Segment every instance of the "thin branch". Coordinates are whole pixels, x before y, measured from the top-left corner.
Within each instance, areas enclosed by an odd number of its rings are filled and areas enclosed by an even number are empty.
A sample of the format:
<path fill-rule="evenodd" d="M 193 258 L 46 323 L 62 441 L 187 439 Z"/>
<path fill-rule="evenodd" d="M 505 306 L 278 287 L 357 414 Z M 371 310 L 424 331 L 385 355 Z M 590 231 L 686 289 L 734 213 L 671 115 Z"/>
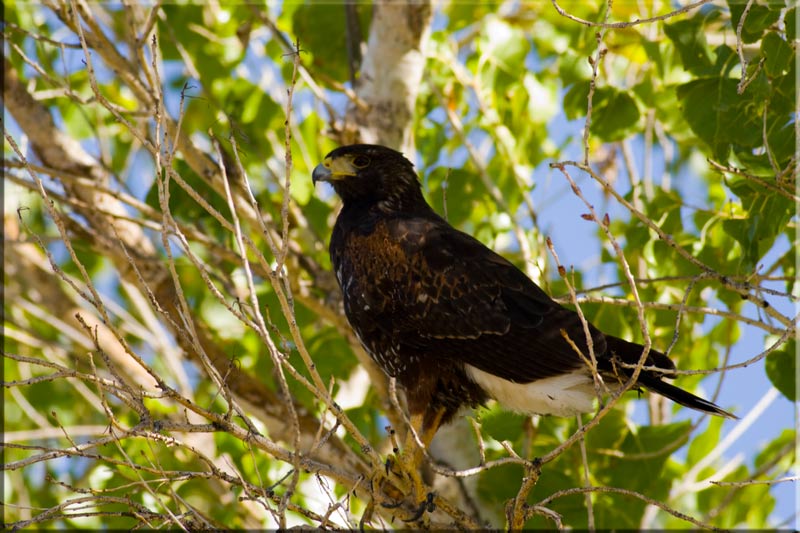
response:
<path fill-rule="evenodd" d="M 574 161 L 562 161 L 549 165 L 554 168 L 561 168 L 567 166 L 573 166 L 587 173 L 621 204 L 648 227 L 657 233 L 660 239 L 676 251 L 679 255 L 702 271 L 708 273 L 726 287 L 741 295 L 743 299 L 750 301 L 763 309 L 766 313 L 780 322 L 785 326 L 792 329 L 796 326 L 792 320 L 779 312 L 766 300 L 754 293 L 756 288 L 748 282 L 738 282 L 734 278 L 719 273 L 695 257 L 676 242 L 672 236 L 668 234 L 652 220 L 635 207 L 619 193 L 615 190 L 613 186 L 593 171 L 590 166 Z"/>
<path fill-rule="evenodd" d="M 601 29 L 595 33 L 596 47 L 596 51 L 595 55 L 588 58 L 592 71 L 589 83 L 589 89 L 587 97 L 587 111 L 583 131 L 584 164 L 589 166 L 589 139 L 593 113 L 593 97 L 595 92 L 598 74 L 599 63 L 606 54 L 608 49 L 602 47 L 604 32 L 601 25 Z M 605 11 L 603 24 L 606 24 L 611 13 L 612 0 L 606 0 Z M 552 0 L 556 7 L 555 0 Z"/>
<path fill-rule="evenodd" d="M 589 468 L 585 439 L 581 439 L 579 444 L 584 481 L 584 487 L 589 488 L 593 486 L 591 482 Z M 585 499 L 587 511 L 587 527 L 589 531 L 595 531 L 595 519 L 592 495 L 590 491 L 585 492 Z M 582 425 L 581 415 L 577 415 L 576 419 L 578 426 Z"/>
<path fill-rule="evenodd" d="M 613 487 L 594 486 L 592 487 L 578 487 L 562 490 L 552 494 L 537 503 L 536 506 L 544 506 L 557 499 L 576 494 L 580 494 L 588 492 L 595 492 L 619 494 L 639 499 L 663 510 L 669 514 L 703 529 L 714 531 L 726 531 L 697 520 L 690 516 L 680 512 L 674 509 L 663 502 L 631 490 Z"/>
<path fill-rule="evenodd" d="M 744 48 L 743 44 L 742 33 L 745 21 L 754 2 L 754 0 L 748 0 L 740 17 L 736 30 L 736 50 L 739 57 L 741 69 L 741 78 L 739 83 L 737 86 L 737 93 L 741 95 L 744 91 L 749 83 L 747 80 L 747 70 L 748 62 L 744 55 Z M 754 79 L 759 69 L 756 69 L 751 79 Z"/>
<path fill-rule="evenodd" d="M 721 173 L 728 173 L 738 175 L 756 183 L 758 186 L 763 187 L 783 196 L 789 200 L 796 203 L 800 203 L 800 197 L 787 187 L 781 182 L 777 180 L 766 179 L 749 173 L 743 170 L 727 165 L 722 164 L 710 159 L 706 159 L 713 168 Z"/>
<path fill-rule="evenodd" d="M 786 329 L 773 326 L 761 320 L 751 318 L 744 315 L 722 309 L 718 309 L 709 307 L 691 306 L 687 305 L 682 308 L 684 313 L 689 314 L 697 314 L 723 317 L 750 325 L 770 333 L 780 335 L 786 332 Z M 580 303 L 598 303 L 614 305 L 625 307 L 636 307 L 636 303 L 628 299 L 605 296 L 589 296 L 576 299 Z M 646 301 L 641 304 L 647 309 L 654 309 L 676 311 L 681 311 L 681 304 L 675 304 L 659 302 L 648 302 Z M 564 298 L 554 298 L 558 303 L 571 303 L 570 299 Z M 587 292 L 595 289 L 586 289 Z"/>
<path fill-rule="evenodd" d="M 650 23 L 669 19 L 692 10 L 713 1 L 714 0 L 700 0 L 666 14 L 648 18 L 641 19 L 637 19 L 627 22 L 619 22 L 609 23 L 605 21 L 602 23 L 583 19 L 568 13 L 557 3 L 557 0 L 550 0 L 556 10 L 560 15 L 580 24 L 591 27 L 597 27 L 605 29 L 616 29 L 629 28 L 638 25 Z"/>

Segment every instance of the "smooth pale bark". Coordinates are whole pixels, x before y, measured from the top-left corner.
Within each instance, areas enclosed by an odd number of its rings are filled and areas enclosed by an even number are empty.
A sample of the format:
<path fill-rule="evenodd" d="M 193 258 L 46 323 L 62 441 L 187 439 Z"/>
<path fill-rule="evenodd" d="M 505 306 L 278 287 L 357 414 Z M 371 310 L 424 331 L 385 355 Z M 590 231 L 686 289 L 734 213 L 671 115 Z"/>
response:
<path fill-rule="evenodd" d="M 357 97 L 363 105 L 352 105 L 348 113 L 348 121 L 356 125 L 361 142 L 385 145 L 403 152 L 413 159 L 415 148 L 413 129 L 415 105 L 425 66 L 424 49 L 428 40 L 432 15 L 431 2 L 394 2 L 385 0 L 374 4 L 368 40 L 355 90 Z"/>

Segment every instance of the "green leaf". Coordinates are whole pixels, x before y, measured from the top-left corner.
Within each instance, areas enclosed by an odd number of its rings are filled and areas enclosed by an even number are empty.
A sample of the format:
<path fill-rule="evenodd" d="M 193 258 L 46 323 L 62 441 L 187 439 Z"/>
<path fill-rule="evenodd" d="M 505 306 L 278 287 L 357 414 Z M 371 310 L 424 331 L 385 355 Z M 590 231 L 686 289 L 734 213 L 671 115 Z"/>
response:
<path fill-rule="evenodd" d="M 587 108 L 587 101 L 589 90 L 589 82 L 578 82 L 570 87 L 563 97 L 563 109 L 566 116 L 569 120 L 574 120 L 581 116 L 585 116 Z"/>
<path fill-rule="evenodd" d="M 306 334 L 306 347 L 314 359 L 318 372 L 327 382 L 331 376 L 341 379 L 348 378 L 357 362 L 350 346 L 338 333 L 334 328 L 327 328 L 312 336 Z M 309 328 L 310 331 L 314 331 L 318 328 Z M 314 317 L 310 313 L 308 317 Z"/>
<path fill-rule="evenodd" d="M 714 157 L 721 161 L 727 161 L 731 145 L 749 148 L 758 147 L 761 143 L 761 118 L 757 108 L 751 102 L 737 94 L 737 81 L 729 78 L 712 77 L 698 79 L 677 87 L 677 95 L 683 105 L 682 110 L 684 117 L 694 132 L 710 146 Z"/>
<path fill-rule="evenodd" d="M 528 417 L 523 415 L 507 411 L 496 406 L 493 409 L 481 414 L 481 426 L 485 431 L 489 435 L 497 441 L 513 441 L 521 435 L 524 424 Z"/>
<path fill-rule="evenodd" d="M 742 39 L 744 43 L 753 43 L 758 41 L 762 36 L 765 29 L 777 22 L 780 16 L 781 8 L 778 6 L 765 6 L 753 2 L 750 6 L 748 13 L 742 28 Z M 736 31 L 748 2 L 741 2 L 734 0 L 728 0 L 728 4 L 730 9 L 732 28 Z"/>
<path fill-rule="evenodd" d="M 478 176 L 470 172 L 460 169 L 451 169 L 438 166 L 430 175 L 428 179 L 429 189 L 429 198 L 434 209 L 443 215 L 445 214 L 445 202 L 446 208 L 447 220 L 453 225 L 457 227 L 461 225 L 469 219 L 474 210 L 475 200 L 486 194 L 486 189 Z"/>
<path fill-rule="evenodd" d="M 791 42 L 797 39 L 797 8 L 793 7 L 787 11 L 784 17 L 784 22 L 786 30 L 786 37 L 789 42 Z"/>
<path fill-rule="evenodd" d="M 640 112 L 635 100 L 626 92 L 622 92 L 610 87 L 604 87 L 596 90 L 593 99 L 593 111 L 590 131 L 605 142 L 620 140 L 629 135 L 639 122 Z"/>
<path fill-rule="evenodd" d="M 742 248 L 743 254 L 742 258 L 743 262 L 742 268 L 746 271 L 752 271 L 760 257 L 757 238 L 756 226 L 746 219 L 730 219 L 723 222 L 723 227 L 726 232 L 739 242 Z"/>
<path fill-rule="evenodd" d="M 233 39 L 228 47 L 201 37 L 203 31 L 215 34 L 218 39 L 232 36 L 236 29 L 229 23 L 218 22 L 210 24 L 204 16 L 204 8 L 199 5 L 166 3 L 163 8 L 164 17 L 157 17 L 160 35 L 168 35 L 172 38 L 161 39 L 158 44 L 163 47 L 166 59 L 180 60 L 187 53 L 199 67 L 200 82 L 205 86 L 210 86 L 213 81 L 221 78 L 231 79 L 232 66 L 240 60 L 244 52 L 239 42 Z M 174 42 L 179 42 L 183 52 L 180 52 Z"/>
<path fill-rule="evenodd" d="M 743 207 L 746 211 L 746 217 L 739 217 L 723 221 L 723 229 L 740 243 L 743 249 L 742 268 L 746 271 L 751 271 L 757 264 L 763 254 L 772 247 L 776 237 L 782 232 L 794 213 L 794 204 L 789 199 L 753 183 L 751 180 L 739 178 L 728 180 L 729 189 L 741 199 Z"/>
<path fill-rule="evenodd" d="M 445 7 L 449 20 L 449 24 L 448 31 L 456 31 L 468 25 L 473 24 L 481 19 L 492 11 L 492 4 L 480 2 L 454 2 Z"/>
<path fill-rule="evenodd" d="M 495 60 L 506 72 L 516 72 L 530 49 L 529 41 L 521 30 L 495 17 L 491 17 L 486 21 L 481 42 L 481 52 Z"/>
<path fill-rule="evenodd" d="M 301 47 L 312 55 L 312 65 L 315 70 L 341 82 L 348 81 L 351 76 L 347 62 L 348 38 L 346 34 L 346 25 L 345 7 L 344 3 L 311 2 L 297 7 L 292 16 L 292 28 L 296 39 L 300 42 Z M 362 35 L 352 37 L 360 41 L 367 36 L 371 6 L 365 3 L 355 2 Z M 355 48 L 359 48 L 359 43 L 355 43 Z"/>
<path fill-rule="evenodd" d="M 775 506 L 775 499 L 769 494 L 770 486 L 762 484 L 756 484 L 739 488 L 735 493 L 735 503 L 731 502 L 731 489 L 727 487 L 722 487 L 711 485 L 705 490 L 699 491 L 696 497 L 697 512 L 704 515 L 718 509 L 725 509 L 719 514 L 718 521 L 714 524 L 726 530 L 741 528 L 744 523 L 753 527 L 757 524 L 764 524 L 759 527 L 766 527 L 770 515 Z M 748 479 L 747 467 L 741 466 L 723 480 L 727 481 Z M 671 524 L 667 523 L 665 527 L 670 528 Z M 683 528 L 686 522 L 682 522 Z"/>
<path fill-rule="evenodd" d="M 707 428 L 703 433 L 696 435 L 689 445 L 687 456 L 687 465 L 693 465 L 701 460 L 716 447 L 720 439 L 722 424 L 722 419 L 719 417 L 709 417 L 709 424 Z"/>
<path fill-rule="evenodd" d="M 696 74 L 706 73 L 713 64 L 712 56 L 706 41 L 704 24 L 701 17 L 697 16 L 687 20 L 681 20 L 671 24 L 664 24 L 664 31 L 667 36 L 674 44 L 679 53 L 685 69 Z"/>
<path fill-rule="evenodd" d="M 381 434 L 383 427 L 379 427 L 378 423 L 381 419 L 382 412 L 373 406 L 375 402 L 369 401 L 369 397 L 362 405 L 346 410 L 347 415 L 361 432 L 367 437 L 370 442 L 377 442 L 385 436 Z M 354 439 L 348 435 L 347 440 L 356 451 L 359 448 Z M 368 396 L 374 396 L 371 392 Z"/>
<path fill-rule="evenodd" d="M 616 450 L 619 449 L 620 444 L 627 438 L 632 429 L 633 424 L 628 423 L 624 409 L 613 409 L 603 418 L 602 422 L 586 435 L 587 450 L 592 450 L 592 454 L 604 449 Z"/>
<path fill-rule="evenodd" d="M 769 145 L 769 149 L 774 159 L 777 163 L 778 167 L 785 168 L 794 153 L 796 145 L 796 133 L 794 120 L 782 115 L 776 116 L 770 113 L 767 120 L 768 124 L 767 138 Z M 769 163 L 769 160 L 764 153 L 765 158 Z"/>
<path fill-rule="evenodd" d="M 631 459 L 623 458 L 610 474 L 610 481 L 616 480 L 632 490 L 638 490 L 648 492 L 660 486 L 662 490 L 668 490 L 668 486 L 661 482 L 660 473 L 671 454 L 673 447 L 687 441 L 691 427 L 691 421 L 687 421 L 657 426 L 641 426 L 635 431 L 630 432 L 618 449 Z"/>
<path fill-rule="evenodd" d="M 94 137 L 95 131 L 89 117 L 87 117 L 86 109 L 82 106 L 62 106 L 61 112 L 65 127 L 69 135 L 77 139 L 85 139 Z"/>
<path fill-rule="evenodd" d="M 760 450 L 753 463 L 755 468 L 759 469 L 768 464 L 774 464 L 772 468 L 788 470 L 792 468 L 794 461 L 793 445 L 796 441 L 796 429 L 784 429 L 779 435 Z M 780 455 L 781 450 L 785 451 L 782 457 Z M 785 452 L 788 447 L 788 453 Z M 774 463 L 777 459 L 778 463 Z"/>
<path fill-rule="evenodd" d="M 560 491 L 570 489 L 581 483 L 582 470 L 578 470 L 580 466 L 580 455 L 576 445 L 572 450 L 562 456 L 555 462 L 547 465 L 542 469 L 542 473 L 536 485 L 531 492 L 527 502 L 533 503 Z M 583 494 L 575 494 L 570 496 L 559 498 L 547 506 L 564 517 L 569 517 L 570 524 L 577 528 L 586 528 L 586 506 Z M 542 517 L 538 517 L 527 522 L 525 526 L 526 530 L 553 528 L 553 521 Z M 515 488 L 519 488 L 521 476 L 517 479 Z M 602 523 L 597 525 L 602 527 Z"/>
<path fill-rule="evenodd" d="M 577 54 L 570 50 L 563 54 L 558 63 L 558 77 L 565 87 L 575 83 L 585 82 L 590 78 L 592 70 L 585 56 Z"/>
<path fill-rule="evenodd" d="M 769 32 L 764 37 L 761 44 L 761 53 L 765 60 L 764 67 L 769 76 L 775 77 L 787 72 L 793 62 L 794 55 L 791 46 L 775 32 Z"/>
<path fill-rule="evenodd" d="M 559 109 L 557 98 L 556 87 L 550 83 L 544 83 L 532 74 L 526 73 L 523 78 L 523 85 L 528 98 L 526 102 L 527 106 L 524 113 L 522 112 L 517 113 L 511 118 L 522 119 L 529 121 L 539 122 L 545 124 L 554 116 L 558 113 Z M 518 91 L 521 95 L 524 91 Z"/>
<path fill-rule="evenodd" d="M 173 216 L 178 220 L 189 221 L 200 224 L 207 220 L 207 213 L 184 188 L 173 180 L 170 180 L 169 206 Z M 204 198 L 220 212 L 229 212 L 227 204 L 209 185 L 190 169 L 184 160 L 178 158 L 174 164 L 177 172 L 181 175 L 188 186 L 199 195 Z M 145 200 L 148 205 L 155 209 L 160 211 L 159 184 L 158 180 L 154 180 L 148 192 Z M 213 235 L 223 239 L 223 234 L 215 222 L 204 229 L 205 232 L 210 232 L 214 227 Z"/>
<path fill-rule="evenodd" d="M 716 56 L 716 60 L 710 72 L 710 74 L 718 75 L 725 78 L 731 76 L 731 72 L 738 64 L 738 56 L 732 47 L 723 44 L 714 48 L 714 55 Z"/>
<path fill-rule="evenodd" d="M 164 39 L 159 42 L 159 49 L 165 60 L 181 60 L 181 54 L 176 43 L 187 49 L 194 56 L 198 39 L 188 29 L 192 24 L 203 25 L 203 6 L 188 3 L 182 5 L 167 3 L 162 8 L 163 17 L 158 18 L 159 31 L 164 35 L 175 35 L 174 39 Z"/>
<path fill-rule="evenodd" d="M 632 89 L 633 92 L 642 103 L 648 107 L 654 107 L 656 98 L 660 98 L 661 94 L 656 95 L 656 90 L 653 81 L 653 77 L 648 75 L 639 83 L 635 85 Z"/>
<path fill-rule="evenodd" d="M 210 87 L 211 93 L 215 95 L 222 104 L 223 111 L 238 125 L 247 125 L 256 122 L 262 125 L 268 124 L 272 118 L 281 112 L 281 108 L 260 88 L 248 80 L 240 78 L 219 78 L 212 83 Z M 250 141 L 254 141 L 259 138 L 264 138 L 262 132 L 258 132 L 258 136 Z"/>
<path fill-rule="evenodd" d="M 608 142 L 622 139 L 633 132 L 639 121 L 640 112 L 635 100 L 627 93 L 611 87 L 600 87 L 595 90 L 592 101 L 592 122 L 589 130 L 600 139 Z M 574 84 L 565 94 L 563 105 L 565 114 L 570 121 L 586 115 L 589 82 Z"/>
<path fill-rule="evenodd" d="M 523 470 L 521 466 L 514 464 L 509 464 L 490 469 L 481 474 L 478 479 L 478 493 L 482 500 L 489 502 L 503 502 L 512 498 L 517 494 L 523 474 Z"/>
<path fill-rule="evenodd" d="M 309 178 L 307 171 L 300 171 L 293 167 L 291 178 L 291 187 L 290 191 L 292 198 L 296 201 L 298 205 L 304 206 L 309 202 L 314 191 L 314 187 L 312 182 Z"/>
<path fill-rule="evenodd" d="M 642 36 L 640 36 L 640 43 L 647 58 L 656 68 L 656 72 L 652 73 L 660 78 L 663 78 L 665 74 L 665 54 L 663 53 L 661 43 L 653 41 Z"/>
<path fill-rule="evenodd" d="M 774 351 L 767 356 L 765 364 L 766 373 L 773 385 L 787 398 L 793 402 L 797 401 L 796 379 L 797 363 L 797 348 L 795 340 L 791 340 L 785 344 L 782 349 Z"/>

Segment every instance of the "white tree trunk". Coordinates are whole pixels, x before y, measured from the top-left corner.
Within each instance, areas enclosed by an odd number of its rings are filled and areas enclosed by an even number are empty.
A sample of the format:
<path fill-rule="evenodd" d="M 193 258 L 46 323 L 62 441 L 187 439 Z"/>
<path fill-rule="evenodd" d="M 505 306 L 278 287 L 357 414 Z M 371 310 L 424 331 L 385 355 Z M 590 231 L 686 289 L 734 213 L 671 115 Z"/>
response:
<path fill-rule="evenodd" d="M 383 0 L 375 3 L 367 46 L 363 59 L 360 76 L 356 84 L 356 94 L 364 106 L 353 105 L 348 111 L 348 122 L 355 123 L 361 142 L 381 144 L 400 150 L 413 159 L 414 152 L 413 119 L 416 100 L 425 65 L 424 48 L 428 40 L 432 11 L 430 2 L 425 0 L 406 3 Z"/>

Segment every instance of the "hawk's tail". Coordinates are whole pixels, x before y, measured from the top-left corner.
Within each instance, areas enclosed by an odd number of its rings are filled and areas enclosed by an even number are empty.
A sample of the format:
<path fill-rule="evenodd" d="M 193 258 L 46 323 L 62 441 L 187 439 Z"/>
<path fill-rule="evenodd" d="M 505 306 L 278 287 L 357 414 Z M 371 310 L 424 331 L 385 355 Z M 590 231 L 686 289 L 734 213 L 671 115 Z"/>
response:
<path fill-rule="evenodd" d="M 662 381 L 661 377 L 650 373 L 642 372 L 639 377 L 638 382 L 649 390 L 657 393 L 679 404 L 696 410 L 731 419 L 737 419 L 738 417 L 720 407 L 712 402 L 708 401 L 674 385 Z"/>
<path fill-rule="evenodd" d="M 675 364 L 663 354 L 654 350 L 650 350 L 645 366 L 655 366 L 663 369 L 663 373 L 643 370 L 638 377 L 637 383 L 683 406 L 700 411 L 727 418 L 737 419 L 736 416 L 713 403 L 697 396 L 687 391 L 661 380 L 675 373 Z M 643 346 L 610 336 L 606 336 L 608 350 L 624 362 L 630 364 L 637 364 L 643 351 Z"/>

